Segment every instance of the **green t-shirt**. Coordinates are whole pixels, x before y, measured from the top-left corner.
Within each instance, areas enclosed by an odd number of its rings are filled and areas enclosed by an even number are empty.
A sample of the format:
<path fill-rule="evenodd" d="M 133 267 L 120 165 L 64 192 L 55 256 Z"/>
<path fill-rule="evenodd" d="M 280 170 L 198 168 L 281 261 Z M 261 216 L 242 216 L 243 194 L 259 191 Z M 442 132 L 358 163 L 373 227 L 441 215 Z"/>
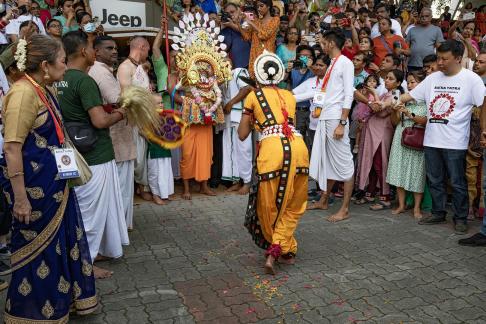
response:
<path fill-rule="evenodd" d="M 155 74 L 157 79 L 157 91 L 160 92 L 167 90 L 168 67 L 162 55 L 156 60 L 155 56 L 152 56 L 152 60 Z M 162 97 L 163 103 L 165 109 L 171 109 L 171 103 L 170 94 L 164 93 Z"/>
<path fill-rule="evenodd" d="M 58 82 L 57 86 L 62 114 L 65 122 L 90 122 L 90 117 L 88 111 L 92 108 L 103 105 L 101 94 L 96 82 L 86 73 L 79 70 L 70 69 L 66 73 L 63 81 Z M 92 151 L 82 154 L 89 165 L 96 165 L 105 163 L 115 159 L 114 152 L 111 138 L 109 133 L 109 129 L 96 129 L 96 133 L 98 138 L 95 147 Z"/>

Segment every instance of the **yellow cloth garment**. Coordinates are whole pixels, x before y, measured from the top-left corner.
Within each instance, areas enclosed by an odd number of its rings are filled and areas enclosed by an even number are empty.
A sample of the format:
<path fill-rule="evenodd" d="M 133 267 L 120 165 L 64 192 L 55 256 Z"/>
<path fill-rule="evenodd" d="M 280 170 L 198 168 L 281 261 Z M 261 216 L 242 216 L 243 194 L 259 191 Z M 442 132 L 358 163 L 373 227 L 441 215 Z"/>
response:
<path fill-rule="evenodd" d="M 261 142 L 257 162 L 257 169 L 259 176 L 259 183 L 257 199 L 257 213 L 265 239 L 272 244 L 279 244 L 282 249 L 282 254 L 297 253 L 297 243 L 294 237 L 294 233 L 300 218 L 306 210 L 307 202 L 307 191 L 309 158 L 307 148 L 302 137 L 294 135 L 288 143 L 289 150 L 284 149 L 285 138 L 283 139 L 278 136 L 265 137 Z M 270 119 L 274 119 L 277 124 L 283 124 L 284 117 L 281 109 L 284 104 L 290 120 L 295 118 L 295 99 L 290 91 L 267 87 L 262 90 L 269 106 L 271 111 L 271 116 L 264 113 L 255 93 L 250 93 L 245 100 L 244 106 L 247 111 L 252 111 L 257 122 L 257 128 L 261 130 L 259 125 L 263 125 Z M 278 202 L 279 194 L 283 196 L 278 210 Z M 288 171 L 285 175 L 284 166 L 288 166 Z M 289 153 L 286 159 L 284 152 Z M 287 158 L 290 163 L 285 165 Z"/>

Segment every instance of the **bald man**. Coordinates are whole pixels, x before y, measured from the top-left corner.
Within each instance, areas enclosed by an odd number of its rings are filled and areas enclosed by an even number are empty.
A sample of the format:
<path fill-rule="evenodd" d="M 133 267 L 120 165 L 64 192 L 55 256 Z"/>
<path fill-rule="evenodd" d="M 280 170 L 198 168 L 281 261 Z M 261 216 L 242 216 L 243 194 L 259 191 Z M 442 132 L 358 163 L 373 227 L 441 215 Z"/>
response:
<path fill-rule="evenodd" d="M 144 37 L 136 36 L 130 41 L 130 52 L 128 58 L 118 67 L 117 77 L 120 84 L 122 92 L 127 88 L 131 86 L 138 86 L 150 91 L 150 80 L 148 75 L 143 66 L 147 62 L 150 46 L 149 42 Z M 134 134 L 134 138 L 137 148 L 137 158 L 135 164 L 135 181 L 138 185 L 138 191 L 141 197 L 145 200 L 152 201 L 152 196 L 148 184 L 147 153 L 148 145 L 145 139 L 135 129 Z M 130 227 L 133 224 L 126 224 Z"/>
<path fill-rule="evenodd" d="M 422 8 L 419 18 L 419 23 L 412 28 L 410 30 L 407 34 L 406 39 L 410 47 L 411 51 L 410 57 L 408 63 L 408 67 L 409 71 L 423 70 L 423 60 L 427 55 L 435 54 L 435 50 L 444 40 L 442 32 L 440 28 L 432 24 L 431 25 L 432 15 L 432 10 L 429 8 Z"/>

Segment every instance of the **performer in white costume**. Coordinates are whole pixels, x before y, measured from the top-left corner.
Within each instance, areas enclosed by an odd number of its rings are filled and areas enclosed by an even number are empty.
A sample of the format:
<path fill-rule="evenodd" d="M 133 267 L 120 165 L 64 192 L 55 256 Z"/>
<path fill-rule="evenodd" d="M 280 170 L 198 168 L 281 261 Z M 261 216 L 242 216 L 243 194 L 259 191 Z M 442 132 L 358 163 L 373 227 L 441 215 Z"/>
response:
<path fill-rule="evenodd" d="M 223 132 L 223 156 L 222 179 L 225 180 L 236 182 L 228 191 L 238 191 L 238 193 L 243 195 L 249 192 L 252 173 L 252 160 L 253 156 L 252 147 L 252 137 L 248 136 L 243 142 L 239 139 L 237 131 L 242 115 L 242 104 L 244 99 L 251 90 L 246 83 L 239 78 L 241 76 L 249 78 L 249 73 L 247 69 L 241 68 L 237 68 L 232 71 L 233 79 L 227 83 L 223 93 L 225 120 L 225 128 Z M 240 178 L 243 182 L 243 186 L 240 185 Z"/>
<path fill-rule="evenodd" d="M 344 34 L 338 31 L 329 31 L 324 34 L 321 41 L 321 45 L 324 51 L 331 59 L 331 64 L 327 71 L 321 86 L 314 96 L 313 104 L 320 108 L 314 113 L 320 117 L 314 140 L 310 166 L 310 176 L 318 181 L 320 188 L 324 191 L 319 202 L 312 205 L 307 209 L 327 209 L 329 192 L 336 181 L 344 181 L 344 198 L 340 210 L 335 214 L 327 218 L 331 222 L 341 221 L 349 217 L 349 208 L 353 187 L 354 164 L 349 141 L 349 131 L 348 116 L 352 104 L 354 91 L 353 83 L 354 77 L 354 67 L 352 62 L 340 53 L 345 41 Z"/>

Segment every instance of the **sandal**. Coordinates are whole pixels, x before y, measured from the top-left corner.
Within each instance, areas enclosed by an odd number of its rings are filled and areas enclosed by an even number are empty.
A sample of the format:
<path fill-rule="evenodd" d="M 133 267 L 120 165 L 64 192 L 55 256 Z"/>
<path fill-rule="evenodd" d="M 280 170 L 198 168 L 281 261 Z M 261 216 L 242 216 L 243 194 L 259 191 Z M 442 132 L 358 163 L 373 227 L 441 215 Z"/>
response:
<path fill-rule="evenodd" d="M 354 200 L 354 204 L 358 205 L 362 205 L 372 203 L 375 201 L 375 198 L 371 197 L 372 196 L 368 193 L 366 193 L 362 198 L 355 201 Z"/>
<path fill-rule="evenodd" d="M 370 210 L 375 211 L 380 211 L 390 209 L 392 208 L 392 206 L 391 202 L 388 202 L 380 200 L 375 204 L 369 207 Z"/>

